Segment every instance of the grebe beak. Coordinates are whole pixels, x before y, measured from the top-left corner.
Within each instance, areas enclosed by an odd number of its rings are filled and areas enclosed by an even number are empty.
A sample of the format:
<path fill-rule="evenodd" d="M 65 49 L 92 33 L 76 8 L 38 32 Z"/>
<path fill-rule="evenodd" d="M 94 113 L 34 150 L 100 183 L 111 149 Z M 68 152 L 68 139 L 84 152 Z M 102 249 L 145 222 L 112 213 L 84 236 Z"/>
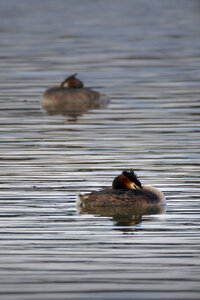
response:
<path fill-rule="evenodd" d="M 143 189 L 134 183 L 131 183 L 130 186 L 131 189 L 140 190 L 141 190 Z"/>

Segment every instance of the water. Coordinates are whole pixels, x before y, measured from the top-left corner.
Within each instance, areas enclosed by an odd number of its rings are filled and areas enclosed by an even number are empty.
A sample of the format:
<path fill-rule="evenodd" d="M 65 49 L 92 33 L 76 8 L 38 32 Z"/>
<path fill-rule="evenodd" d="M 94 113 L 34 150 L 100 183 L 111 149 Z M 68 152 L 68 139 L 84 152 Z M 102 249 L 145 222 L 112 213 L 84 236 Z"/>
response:
<path fill-rule="evenodd" d="M 0 277 L 1 300 L 63 299 L 200 299 L 200 249 L 199 242 L 200 216 L 199 179 L 200 51 L 200 1 L 133 1 L 129 0 L 121 1 L 78 1 L 26 1 L 2 0 L 0 15 L 1 46 L 0 51 L 1 106 L 0 117 L 1 142 L 0 239 Z M 121 222 L 110 215 L 90 214 L 79 214 L 76 208 L 76 194 L 109 186 L 113 178 L 123 170 L 131 167 L 136 171 L 143 184 L 150 184 L 162 190 L 166 196 L 168 204 L 165 214 L 136 216 L 128 223 Z M 110 96 L 111 104 L 105 109 L 91 110 L 77 117 L 56 115 L 50 116 L 40 109 L 40 96 L 47 86 L 61 82 L 65 77 L 76 72 L 86 85 Z"/>

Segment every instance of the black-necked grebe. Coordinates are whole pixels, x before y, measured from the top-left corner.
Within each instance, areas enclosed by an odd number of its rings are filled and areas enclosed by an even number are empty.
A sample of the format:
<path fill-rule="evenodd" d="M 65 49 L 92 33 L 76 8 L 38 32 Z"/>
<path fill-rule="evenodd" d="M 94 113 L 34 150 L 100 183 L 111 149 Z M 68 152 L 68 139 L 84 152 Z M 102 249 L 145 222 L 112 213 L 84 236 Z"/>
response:
<path fill-rule="evenodd" d="M 49 88 L 42 94 L 41 98 L 41 102 L 42 108 L 46 110 L 48 113 L 57 114 L 65 114 L 77 112 L 77 113 L 81 113 L 90 109 L 100 108 L 104 108 L 109 102 L 109 98 L 105 95 L 93 90 L 89 88 L 85 88 L 83 82 L 76 78 L 77 74 L 73 74 L 65 79 L 59 86 L 54 86 Z"/>
<path fill-rule="evenodd" d="M 123 171 L 121 175 L 117 176 L 113 181 L 112 188 L 107 188 L 102 190 L 89 193 L 90 194 L 79 195 L 78 204 L 80 207 L 88 209 L 103 207 L 111 208 L 116 207 L 129 207 L 133 209 L 140 209 L 144 210 L 149 208 L 156 207 L 161 205 L 165 205 L 166 201 L 163 193 L 157 189 L 151 186 L 142 186 L 141 183 L 132 169 Z"/>

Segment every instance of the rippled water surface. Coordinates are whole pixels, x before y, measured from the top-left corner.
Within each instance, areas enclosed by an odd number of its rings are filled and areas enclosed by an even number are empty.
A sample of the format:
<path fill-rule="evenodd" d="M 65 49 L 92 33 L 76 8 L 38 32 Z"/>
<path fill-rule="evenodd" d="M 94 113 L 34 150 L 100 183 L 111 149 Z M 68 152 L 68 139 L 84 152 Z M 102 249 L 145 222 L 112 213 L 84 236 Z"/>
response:
<path fill-rule="evenodd" d="M 0 14 L 0 77 L 1 83 L 0 103 L 1 158 L 0 223 L 0 287 L 1 299 L 9 300 L 40 299 L 200 299 L 200 253 L 199 238 L 200 220 L 199 161 L 200 69 L 200 1 L 158 1 L 138 0 L 94 1 L 90 0 L 48 1 L 2 0 Z M 77 194 L 109 186 L 113 178 L 123 170 L 131 167 L 136 171 L 143 184 L 151 184 L 164 192 L 168 203 L 166 213 L 155 215 L 133 216 L 130 220 L 118 219 L 108 214 L 79 214 L 76 207 Z M 65 77 L 76 72 L 86 85 L 108 95 L 112 101 L 107 108 L 87 111 L 78 116 L 49 115 L 40 109 L 40 96 L 47 86 L 61 82 Z"/>

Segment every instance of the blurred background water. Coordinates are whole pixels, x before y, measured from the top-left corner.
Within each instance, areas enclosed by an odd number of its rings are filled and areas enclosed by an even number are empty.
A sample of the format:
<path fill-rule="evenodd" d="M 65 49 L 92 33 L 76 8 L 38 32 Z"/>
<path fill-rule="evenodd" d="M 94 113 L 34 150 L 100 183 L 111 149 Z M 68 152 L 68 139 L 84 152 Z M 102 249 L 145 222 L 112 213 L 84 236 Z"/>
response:
<path fill-rule="evenodd" d="M 200 259 L 199 232 L 200 228 L 199 153 L 200 77 L 200 0 L 165 1 L 153 0 L 103 0 L 99 1 L 85 0 L 32 1 L 28 0 L 0 0 L 0 78 L 1 84 L 0 103 L 1 158 L 0 211 L 0 293 L 3 300 L 41 299 L 200 299 Z M 94 214 L 79 214 L 76 208 L 77 193 L 110 186 L 113 178 L 123 170 L 131 167 L 136 171 L 143 184 L 150 184 L 162 190 L 166 196 L 168 203 L 166 214 L 149 215 L 133 219 L 131 224 L 122 224 L 110 216 Z M 47 87 L 59 83 L 67 76 L 76 72 L 86 85 L 108 95 L 112 103 L 105 109 L 91 110 L 75 118 L 58 115 L 51 116 L 40 109 L 40 96 Z"/>

